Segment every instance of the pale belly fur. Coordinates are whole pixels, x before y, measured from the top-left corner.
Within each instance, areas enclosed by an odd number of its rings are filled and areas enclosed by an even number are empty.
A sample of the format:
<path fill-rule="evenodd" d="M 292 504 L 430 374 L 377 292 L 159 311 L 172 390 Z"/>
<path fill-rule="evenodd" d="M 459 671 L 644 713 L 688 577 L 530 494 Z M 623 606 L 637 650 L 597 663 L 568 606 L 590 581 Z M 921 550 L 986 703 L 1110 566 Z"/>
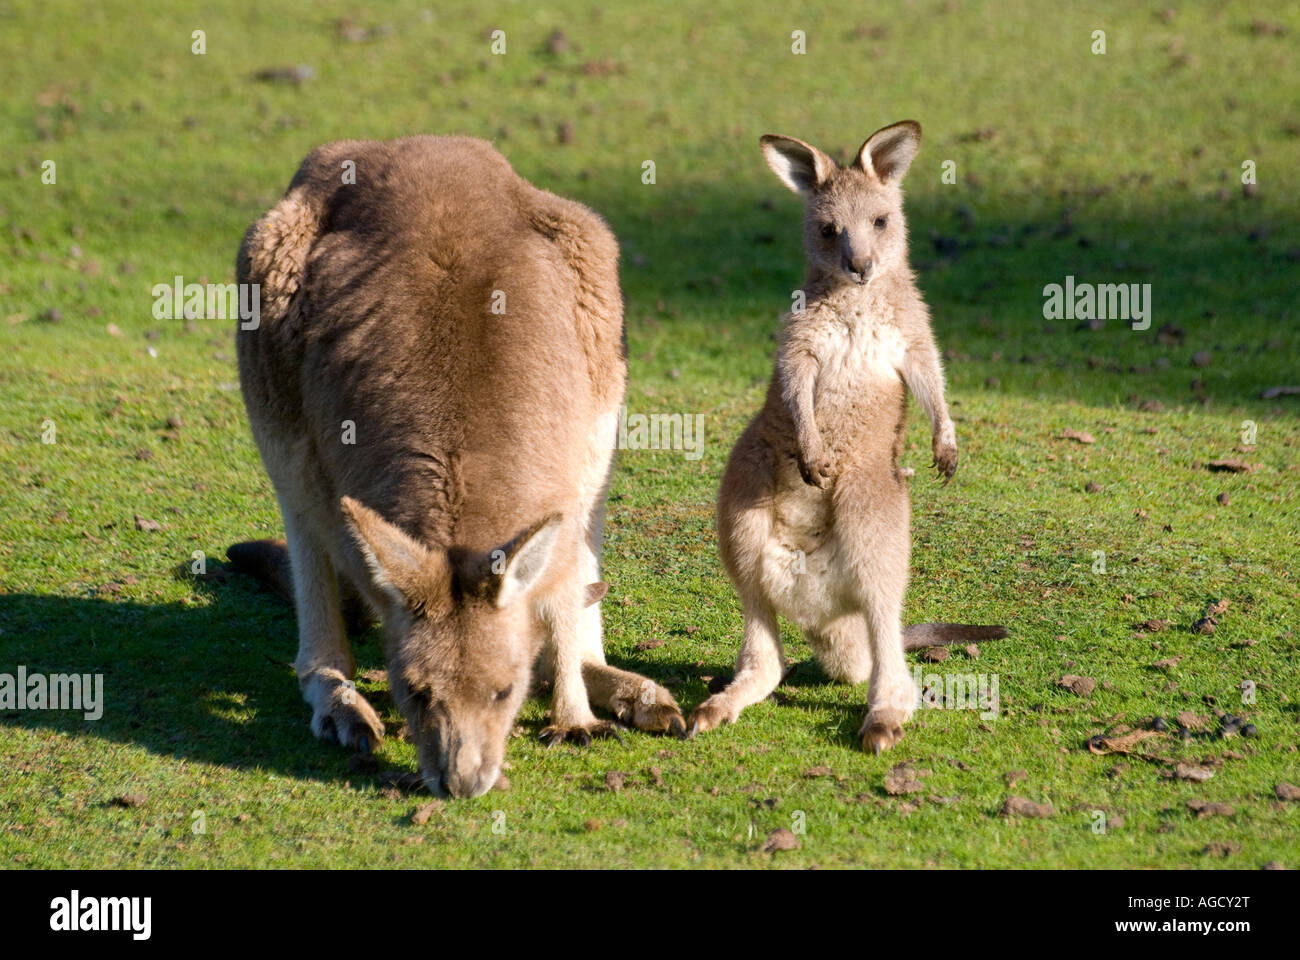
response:
<path fill-rule="evenodd" d="M 762 549 L 761 580 L 767 596 L 779 613 L 803 629 L 815 631 L 852 610 L 853 583 L 851 565 L 843 561 L 831 493 L 804 483 L 793 465 L 782 465 L 773 501 L 771 534 Z M 832 323 L 814 337 L 820 366 L 814 405 L 818 422 L 834 419 L 823 414 L 829 408 L 850 408 L 855 400 L 879 391 L 882 385 L 897 387 L 904 346 L 900 332 L 890 324 L 861 323 L 860 316 L 855 327 Z"/>

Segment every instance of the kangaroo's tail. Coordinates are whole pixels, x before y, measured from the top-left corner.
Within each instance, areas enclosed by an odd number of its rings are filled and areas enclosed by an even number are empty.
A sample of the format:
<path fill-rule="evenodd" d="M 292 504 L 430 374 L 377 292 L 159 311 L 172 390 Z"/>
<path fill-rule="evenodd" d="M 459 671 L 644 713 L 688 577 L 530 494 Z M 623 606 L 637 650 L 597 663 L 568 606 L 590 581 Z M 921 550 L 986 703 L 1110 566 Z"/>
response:
<path fill-rule="evenodd" d="M 294 585 L 288 545 L 283 539 L 264 539 L 233 544 L 227 550 L 227 557 L 235 571 L 253 576 L 274 594 L 290 604 L 294 603 Z M 338 583 L 342 614 L 347 632 L 351 635 L 363 634 L 375 621 L 375 617 L 360 594 L 349 580 L 340 576 Z"/>
<path fill-rule="evenodd" d="M 233 544 L 227 550 L 227 557 L 235 570 L 252 576 L 285 601 L 292 603 L 294 595 L 291 568 L 287 544 L 284 540 L 264 539 Z"/>
<path fill-rule="evenodd" d="M 911 651 L 930 647 L 962 643 L 969 643 L 1001 639 L 1008 636 L 1007 627 L 999 625 L 973 625 L 950 623 L 922 623 L 905 626 L 903 630 L 904 650 Z"/>

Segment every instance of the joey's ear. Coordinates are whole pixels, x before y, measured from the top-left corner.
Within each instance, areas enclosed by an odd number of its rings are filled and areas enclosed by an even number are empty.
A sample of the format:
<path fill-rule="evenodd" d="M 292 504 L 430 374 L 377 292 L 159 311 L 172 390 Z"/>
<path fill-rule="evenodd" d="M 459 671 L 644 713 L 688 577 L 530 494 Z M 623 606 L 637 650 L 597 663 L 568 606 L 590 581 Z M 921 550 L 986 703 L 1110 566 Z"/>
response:
<path fill-rule="evenodd" d="M 855 165 L 866 173 L 874 175 L 883 183 L 899 182 L 906 173 L 919 149 L 921 138 L 921 125 L 915 121 L 907 120 L 882 128 L 870 136 L 860 149 Z"/>
<path fill-rule="evenodd" d="M 365 561 L 373 584 L 398 603 L 418 612 L 430 611 L 449 598 L 450 572 L 446 554 L 440 550 L 431 550 L 360 502 L 345 496 L 340 503 L 347 528 Z"/>
<path fill-rule="evenodd" d="M 492 572 L 498 582 L 496 592 L 495 603 L 498 608 L 503 608 L 520 599 L 540 581 L 547 568 L 562 525 L 562 517 L 558 514 L 552 514 L 515 537 L 512 541 L 492 553 Z"/>
<path fill-rule="evenodd" d="M 586 585 L 585 591 L 584 606 L 590 606 L 598 602 L 604 598 L 608 592 L 609 586 L 604 580 Z"/>
<path fill-rule="evenodd" d="M 789 189 L 805 197 L 809 195 L 829 178 L 836 168 L 835 162 L 817 148 L 795 138 L 769 134 L 760 137 L 760 145 L 769 166 Z"/>

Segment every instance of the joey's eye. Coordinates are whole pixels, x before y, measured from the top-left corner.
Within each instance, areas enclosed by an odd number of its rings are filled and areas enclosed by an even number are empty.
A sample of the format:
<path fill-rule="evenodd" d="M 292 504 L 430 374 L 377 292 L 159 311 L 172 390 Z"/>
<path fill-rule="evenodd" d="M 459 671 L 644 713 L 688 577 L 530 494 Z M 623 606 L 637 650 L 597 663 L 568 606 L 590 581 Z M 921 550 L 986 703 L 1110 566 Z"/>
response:
<path fill-rule="evenodd" d="M 887 224 L 887 217 L 883 216 L 875 218 L 874 225 L 877 230 L 883 230 Z"/>
<path fill-rule="evenodd" d="M 496 692 L 493 699 L 497 702 L 502 702 L 508 699 L 513 689 L 513 684 L 503 689 Z"/>
<path fill-rule="evenodd" d="M 838 233 L 837 227 L 832 223 L 823 223 L 820 229 L 821 236 L 826 239 L 833 239 Z"/>

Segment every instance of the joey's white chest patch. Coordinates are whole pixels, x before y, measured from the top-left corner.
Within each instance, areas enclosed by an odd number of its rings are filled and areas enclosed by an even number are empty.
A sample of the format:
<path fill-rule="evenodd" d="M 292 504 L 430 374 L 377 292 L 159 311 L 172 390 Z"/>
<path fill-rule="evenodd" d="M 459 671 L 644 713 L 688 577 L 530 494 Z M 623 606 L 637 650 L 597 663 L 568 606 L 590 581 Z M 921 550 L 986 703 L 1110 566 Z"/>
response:
<path fill-rule="evenodd" d="M 901 332 L 891 324 L 876 322 L 855 315 L 850 325 L 838 324 L 828 330 L 821 344 L 823 351 L 819 359 L 822 377 L 827 386 L 847 386 L 867 380 L 898 378 L 904 355 L 905 345 Z"/>

